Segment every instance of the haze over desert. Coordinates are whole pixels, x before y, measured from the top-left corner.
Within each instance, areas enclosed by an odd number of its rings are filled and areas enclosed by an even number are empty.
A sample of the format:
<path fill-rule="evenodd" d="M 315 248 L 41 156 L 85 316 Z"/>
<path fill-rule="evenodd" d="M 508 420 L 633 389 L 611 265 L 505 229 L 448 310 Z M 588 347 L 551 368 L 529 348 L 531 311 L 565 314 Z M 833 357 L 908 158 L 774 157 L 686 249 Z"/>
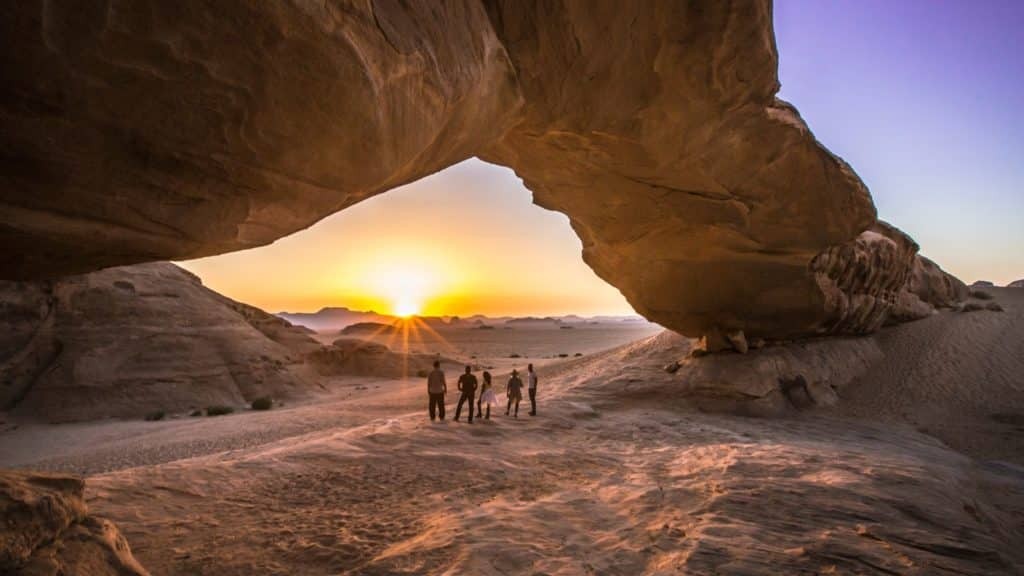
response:
<path fill-rule="evenodd" d="M 530 575 L 1023 574 L 1024 557 L 1024 175 L 1021 171 L 1024 5 L 1004 0 L 933 2 L 769 0 L 651 2 L 459 0 L 440 2 L 68 2 L 14 3 L 1 17 L 4 59 L 0 111 L 0 575 Z"/>

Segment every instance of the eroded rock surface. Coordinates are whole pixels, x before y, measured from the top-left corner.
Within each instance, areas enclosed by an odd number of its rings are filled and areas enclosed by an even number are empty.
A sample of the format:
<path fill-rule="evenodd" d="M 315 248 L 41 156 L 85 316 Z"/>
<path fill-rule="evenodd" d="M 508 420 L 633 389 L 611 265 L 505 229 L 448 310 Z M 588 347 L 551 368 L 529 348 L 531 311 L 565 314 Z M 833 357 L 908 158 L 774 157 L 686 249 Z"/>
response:
<path fill-rule="evenodd" d="M 0 203 L 0 278 L 39 278 L 149 260 L 193 257 L 263 245 L 355 203 L 475 155 L 516 169 L 541 206 L 565 212 L 583 242 L 583 259 L 649 319 L 687 335 L 744 333 L 746 340 L 872 330 L 883 322 L 888 302 L 916 265 L 906 241 L 870 237 L 877 216 L 869 193 L 852 169 L 818 143 L 793 107 L 775 97 L 779 87 L 770 1 L 620 3 L 565 0 L 542 4 L 494 0 L 255 3 L 243 1 L 109 4 L 100 0 L 77 3 L 30 1 L 13 4 L 1 22 Z"/>
<path fill-rule="evenodd" d="M 84 575 L 95 576 L 141 576 L 149 574 L 133 557 L 127 542 L 114 525 L 105 519 L 89 515 L 83 496 L 85 482 L 74 477 L 7 470 L 0 470 L 0 511 L 3 521 L 0 525 L 0 573 L 30 576 Z"/>
<path fill-rule="evenodd" d="M 445 368 L 458 374 L 462 365 L 431 354 L 410 354 L 392 351 L 387 345 L 357 339 L 339 338 L 330 345 L 308 355 L 307 360 L 318 373 L 325 376 L 341 375 L 397 378 L 410 376 L 414 377 L 431 369 L 434 360 L 444 360 Z"/>
<path fill-rule="evenodd" d="M 10 327 L 0 333 L 0 405 L 17 413 L 58 421 L 116 417 L 140 418 L 151 410 L 181 411 L 213 404 L 239 405 L 260 396 L 282 397 L 301 394 L 316 387 L 306 374 L 305 355 L 322 347 L 302 329 L 265 312 L 231 300 L 204 287 L 197 277 L 170 263 L 155 263 L 115 268 L 55 281 L 29 282 L 0 282 L 0 311 Z"/>

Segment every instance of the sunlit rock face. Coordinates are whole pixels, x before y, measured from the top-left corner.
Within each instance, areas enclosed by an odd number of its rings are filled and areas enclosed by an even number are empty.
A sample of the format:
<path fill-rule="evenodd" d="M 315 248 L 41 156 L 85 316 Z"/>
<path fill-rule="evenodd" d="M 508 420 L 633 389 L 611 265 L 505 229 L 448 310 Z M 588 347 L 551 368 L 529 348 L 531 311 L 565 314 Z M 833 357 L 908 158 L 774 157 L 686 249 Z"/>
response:
<path fill-rule="evenodd" d="M 0 191 L 0 276 L 11 279 L 56 276 L 118 264 L 212 254 L 265 244 L 354 203 L 475 155 L 516 169 L 541 206 L 565 212 L 583 241 L 583 259 L 648 318 L 687 335 L 728 335 L 730 346 L 756 338 L 776 339 L 823 333 L 871 331 L 881 317 L 857 295 L 898 294 L 916 262 L 906 249 L 859 239 L 877 220 L 870 195 L 852 169 L 818 143 L 792 106 L 777 99 L 777 61 L 769 1 L 604 3 L 564 1 L 541 4 L 494 0 L 331 2 L 114 2 L 18 2 L 2 21 L 2 187 Z M 852 242 L 886 269 L 877 273 L 861 270 L 850 286 L 822 282 L 843 267 L 832 250 Z"/>

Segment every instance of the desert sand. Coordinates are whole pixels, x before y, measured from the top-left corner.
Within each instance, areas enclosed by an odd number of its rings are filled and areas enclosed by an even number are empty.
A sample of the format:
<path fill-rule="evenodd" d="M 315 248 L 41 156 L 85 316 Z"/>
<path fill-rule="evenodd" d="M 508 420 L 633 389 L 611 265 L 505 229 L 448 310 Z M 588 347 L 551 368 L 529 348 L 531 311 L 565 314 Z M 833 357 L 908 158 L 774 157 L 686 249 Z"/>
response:
<path fill-rule="evenodd" d="M 660 574 L 684 571 L 701 574 L 851 573 L 856 574 L 1017 574 L 1024 565 L 1024 429 L 1024 290 L 988 289 L 1005 311 L 947 311 L 867 337 L 884 353 L 866 372 L 839 390 L 839 403 L 771 419 L 700 413 L 675 386 L 682 376 L 664 371 L 665 364 L 686 352 L 692 343 L 667 332 L 580 358 L 548 360 L 541 368 L 540 416 L 509 418 L 500 410 L 488 421 L 431 423 L 426 417 L 422 381 L 354 380 L 329 400 L 210 419 L 157 422 L 107 422 L 4 431 L 0 464 L 85 472 L 89 511 L 115 521 L 140 563 L 154 574 Z M 27 442 L 33 437 L 65 449 L 44 457 Z"/>

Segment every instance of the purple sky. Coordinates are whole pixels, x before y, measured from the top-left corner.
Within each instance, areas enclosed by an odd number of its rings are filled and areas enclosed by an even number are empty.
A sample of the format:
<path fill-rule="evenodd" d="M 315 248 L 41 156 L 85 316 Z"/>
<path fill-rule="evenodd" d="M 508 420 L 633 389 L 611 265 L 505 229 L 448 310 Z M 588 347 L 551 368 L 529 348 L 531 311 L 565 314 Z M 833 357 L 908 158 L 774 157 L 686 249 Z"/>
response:
<path fill-rule="evenodd" d="M 1024 38 L 1024 1 L 966 0 L 776 0 L 775 23 L 780 60 L 781 97 L 795 104 L 820 141 L 851 164 L 871 189 L 881 217 L 911 233 L 926 254 L 967 282 L 984 278 L 1001 284 L 1024 277 Z"/>

